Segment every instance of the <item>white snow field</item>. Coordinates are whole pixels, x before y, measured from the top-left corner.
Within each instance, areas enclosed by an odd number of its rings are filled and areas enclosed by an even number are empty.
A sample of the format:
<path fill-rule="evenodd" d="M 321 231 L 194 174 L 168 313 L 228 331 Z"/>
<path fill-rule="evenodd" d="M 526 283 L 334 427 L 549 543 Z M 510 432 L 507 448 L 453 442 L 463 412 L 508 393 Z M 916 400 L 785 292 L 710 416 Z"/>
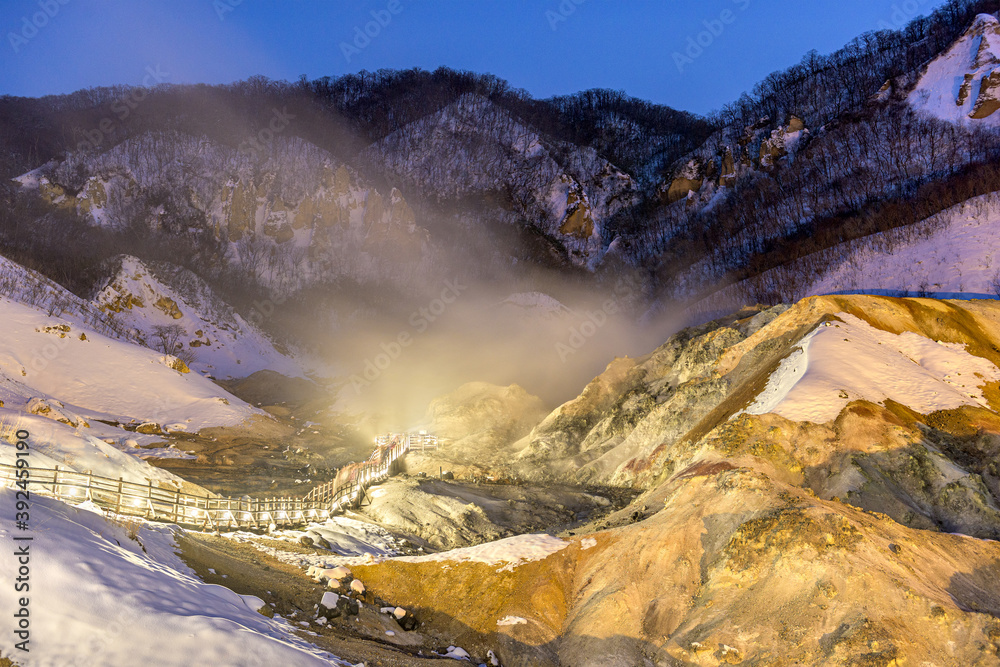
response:
<path fill-rule="evenodd" d="M 511 571 L 517 567 L 529 562 L 541 560 L 569 546 L 573 543 L 548 534 L 522 534 L 469 547 L 465 547 L 418 556 L 394 556 L 391 552 L 385 555 L 375 553 L 379 543 L 371 544 L 376 549 L 368 548 L 363 555 L 354 557 L 333 555 L 316 558 L 308 557 L 313 564 L 332 564 L 349 566 L 390 560 L 409 563 L 440 562 L 446 567 L 451 563 L 479 563 L 492 566 L 500 566 L 497 571 Z M 303 564 L 308 561 L 300 560 Z"/>
<path fill-rule="evenodd" d="M 402 562 L 414 563 L 433 562 L 469 562 L 503 566 L 499 570 L 512 570 L 522 564 L 543 559 L 569 546 L 571 542 L 546 534 L 524 534 L 473 546 L 420 556 L 403 556 L 392 559 Z"/>
<path fill-rule="evenodd" d="M 847 259 L 835 264 L 823 277 L 808 288 L 807 294 L 855 293 L 910 294 L 924 293 L 937 298 L 997 298 L 992 282 L 1000 273 L 1000 196 L 992 194 L 974 198 L 950 208 L 909 228 L 874 235 L 851 244 Z"/>
<path fill-rule="evenodd" d="M 18 429 L 28 430 L 34 468 L 60 467 L 143 483 L 148 479 L 180 483 L 174 475 L 148 465 L 142 458 L 187 456 L 184 452 L 168 447 L 144 449 L 162 437 L 127 431 L 113 424 L 155 423 L 170 431 L 196 432 L 211 426 L 234 426 L 247 423 L 251 418 L 268 418 L 265 413 L 236 398 L 196 372 L 181 372 L 173 358 L 134 344 L 102 335 L 74 320 L 50 317 L 45 311 L 0 297 L 0 321 L 4 322 L 0 343 L 0 463 L 12 463 L 15 458 L 14 435 Z"/>
<path fill-rule="evenodd" d="M 970 405 L 987 406 L 981 388 L 983 384 L 1000 380 L 1000 370 L 991 361 L 968 354 L 962 344 L 937 342 L 915 333 L 895 334 L 876 329 L 855 316 L 839 312 L 841 322 L 833 321 L 825 323 L 803 338 L 798 348 L 783 360 L 755 401 L 744 411 L 751 414 L 775 413 L 790 420 L 823 423 L 835 419 L 848 402 L 861 399 L 879 403 L 891 399 L 923 414 Z"/>
<path fill-rule="evenodd" d="M 0 464 L 16 465 L 15 433 L 22 428 L 29 432 L 30 463 L 33 468 L 53 469 L 57 466 L 64 470 L 79 472 L 87 471 L 112 479 L 122 478 L 126 481 L 143 484 L 148 480 L 171 483 L 178 486 L 182 485 L 182 480 L 166 470 L 148 464 L 139 454 L 146 454 L 151 450 L 133 449 L 127 444 L 132 438 L 114 439 L 118 446 L 108 444 L 102 434 L 86 434 L 87 429 L 77 429 L 41 416 L 31 415 L 4 408 L 0 410 Z M 114 430 L 106 426 L 102 431 L 108 432 Z M 177 450 L 168 450 L 180 454 Z"/>
<path fill-rule="evenodd" d="M 177 425 L 177 430 L 197 431 L 210 426 L 229 426 L 243 423 L 254 415 L 266 414 L 233 396 L 199 374 L 177 370 L 174 358 L 140 346 L 109 338 L 31 307 L 0 297 L 0 320 L 4 323 L 0 346 L 0 374 L 5 378 L 0 388 L 0 397 L 6 408 L 26 406 L 28 397 L 37 396 L 56 399 L 85 419 L 152 422 Z"/>
<path fill-rule="evenodd" d="M 224 537 L 243 543 L 249 543 L 259 550 L 283 562 L 306 568 L 313 566 L 325 567 L 329 563 L 342 561 L 343 557 L 356 558 L 388 557 L 398 555 L 402 540 L 378 525 L 339 514 L 322 523 L 313 523 L 300 530 L 285 529 L 273 531 L 263 538 L 259 535 L 244 531 L 224 533 Z M 321 538 L 329 545 L 331 554 L 304 554 L 297 551 L 285 550 L 271 546 L 275 540 L 297 545 L 302 537 Z"/>
<path fill-rule="evenodd" d="M 18 531 L 6 521 L 0 528 L 0 548 L 6 555 L 0 565 L 6 585 L 0 587 L 0 608 L 12 612 L 20 608 L 19 597 L 29 598 L 29 653 L 12 649 L 14 639 L 6 629 L 1 651 L 23 667 L 118 666 L 147 665 L 189 667 L 196 665 L 253 667 L 349 665 L 291 633 L 292 626 L 280 618 L 269 619 L 255 611 L 264 603 L 257 597 L 239 595 L 224 587 L 202 583 L 174 552 L 174 542 L 169 526 L 142 527 L 135 542 L 122 527 L 107 522 L 96 508 L 73 507 L 51 499 L 31 496 L 30 532 Z M 17 565 L 13 553 L 22 543 L 13 539 L 30 534 L 28 591 L 16 592 L 13 585 Z M 4 488 L 0 490 L 0 515 L 14 517 L 15 490 Z"/>

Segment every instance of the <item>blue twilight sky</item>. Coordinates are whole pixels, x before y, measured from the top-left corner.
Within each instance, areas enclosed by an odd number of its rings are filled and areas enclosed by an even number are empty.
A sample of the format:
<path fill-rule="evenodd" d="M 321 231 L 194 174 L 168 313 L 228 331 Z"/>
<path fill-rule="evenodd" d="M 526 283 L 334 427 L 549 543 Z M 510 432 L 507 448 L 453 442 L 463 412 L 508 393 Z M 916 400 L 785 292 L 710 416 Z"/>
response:
<path fill-rule="evenodd" d="M 291 80 L 383 68 L 442 67 L 493 73 L 540 98 L 598 87 L 620 89 L 634 96 L 701 114 L 723 106 L 769 73 L 797 62 L 810 48 L 828 54 L 861 33 L 901 24 L 942 4 L 942 0 L 661 0 L 217 0 L 1 0 L 0 5 L 0 94 L 31 96 L 67 92 L 96 85 L 153 83 L 152 72 L 168 83 L 223 83 L 257 74 Z M 357 35 L 366 29 L 375 37 Z"/>

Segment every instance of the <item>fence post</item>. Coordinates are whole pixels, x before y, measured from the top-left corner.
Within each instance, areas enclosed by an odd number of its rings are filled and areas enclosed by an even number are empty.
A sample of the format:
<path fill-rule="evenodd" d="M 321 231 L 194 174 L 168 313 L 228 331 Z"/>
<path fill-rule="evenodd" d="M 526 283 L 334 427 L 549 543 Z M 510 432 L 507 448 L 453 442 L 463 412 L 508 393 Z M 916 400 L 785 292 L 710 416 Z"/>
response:
<path fill-rule="evenodd" d="M 147 490 L 147 494 L 148 514 L 149 518 L 155 519 L 156 515 L 155 510 L 153 506 L 153 496 L 152 494 L 153 482 L 151 478 L 147 478 L 148 483 Z"/>
<path fill-rule="evenodd" d="M 58 479 L 60 466 L 58 464 L 54 466 L 53 479 L 53 491 L 57 499 L 61 498 L 59 490 L 59 484 Z"/>
<path fill-rule="evenodd" d="M 115 513 L 119 515 L 121 514 L 121 509 L 123 489 L 123 477 L 119 477 L 117 489 L 117 498 L 116 502 Z"/>
<path fill-rule="evenodd" d="M 211 498 L 208 494 L 205 497 L 205 519 L 202 525 L 202 530 L 204 530 L 206 526 L 210 526 L 214 527 L 214 523 L 211 517 L 210 508 Z"/>
<path fill-rule="evenodd" d="M 180 492 L 179 488 L 175 491 L 175 495 L 173 509 L 173 523 L 179 523 L 179 518 Z"/>

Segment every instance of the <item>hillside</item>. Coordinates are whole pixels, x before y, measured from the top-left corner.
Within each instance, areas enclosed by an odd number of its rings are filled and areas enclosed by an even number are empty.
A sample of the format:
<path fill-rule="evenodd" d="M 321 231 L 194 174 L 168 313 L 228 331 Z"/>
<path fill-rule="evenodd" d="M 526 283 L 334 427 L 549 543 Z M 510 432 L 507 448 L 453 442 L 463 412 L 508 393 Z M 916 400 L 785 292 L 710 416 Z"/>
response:
<path fill-rule="evenodd" d="M 260 317 L 267 331 L 294 345 L 317 309 L 327 327 L 380 320 L 447 278 L 448 269 L 474 281 L 512 283 L 512 292 L 551 292 L 553 272 L 590 291 L 606 290 L 623 276 L 641 276 L 646 307 L 702 301 L 734 282 L 749 284 L 769 271 L 846 243 L 903 228 L 976 196 L 1000 190 L 996 164 L 1000 143 L 990 112 L 997 21 L 985 0 L 955 0 L 897 30 L 868 33 L 827 57 L 812 53 L 706 119 L 601 90 L 538 101 L 495 77 L 446 70 L 365 73 L 291 83 L 255 78 L 229 86 L 161 86 L 98 144 L 56 145 L 54 129 L 98 117 L 128 90 L 97 89 L 42 102 L 4 98 L 3 113 L 28 137 L 45 138 L 45 149 L 27 148 L 19 137 L 6 138 L 15 185 L 8 192 L 7 227 L 28 228 L 32 219 L 57 216 L 81 237 L 80 252 L 70 253 L 54 237 L 7 232 L 7 256 L 45 272 L 81 295 L 106 277 L 98 267 L 124 253 L 148 263 L 169 261 L 193 272 L 245 319 L 256 322 L 255 304 L 281 301 L 281 317 Z M 774 303 L 795 297 L 759 288 L 751 300 Z"/>
<path fill-rule="evenodd" d="M 31 495 L 33 628 L 41 664 L 422 665 L 453 659 L 490 667 L 1000 666 L 1000 120 L 1000 21 L 994 0 L 947 0 L 923 15 L 863 34 L 829 55 L 812 51 L 705 118 L 601 88 L 540 100 L 493 75 L 451 70 L 381 70 L 289 82 L 257 77 L 226 85 L 114 86 L 34 99 L 0 96 L 0 462 L 9 470 L 25 459 L 16 444 L 29 431 L 31 468 L 93 474 L 141 486 L 140 511 L 97 493 L 59 501 L 34 477 Z M 0 509 L 12 516 L 29 501 L 0 488 Z M 173 495 L 172 515 L 153 509 L 153 488 Z M 123 118 L 113 111 L 139 91 L 143 98 Z M 177 510 L 183 490 L 198 527 Z M 0 541 L 13 552 L 17 535 L 3 527 Z M 0 606 L 24 606 L 8 586 Z M 0 642 L 0 667 L 11 664 L 9 643 Z"/>
<path fill-rule="evenodd" d="M 107 337 L 79 323 L 48 315 L 45 311 L 4 298 L 0 305 L 6 325 L 3 349 L 0 353 L 0 412 L 8 439 L 21 427 L 32 433 L 37 467 L 61 467 L 143 482 L 148 477 L 179 482 L 176 477 L 147 465 L 142 458 L 183 457 L 187 455 L 164 442 L 164 432 L 195 433 L 208 428 L 248 426 L 255 420 L 268 420 L 266 415 L 193 372 L 179 359 L 129 342 Z M 0 459 L 9 464 L 15 459 L 13 442 L 0 442 Z"/>
<path fill-rule="evenodd" d="M 543 555 L 480 561 L 461 550 L 427 558 L 392 558 L 350 565 L 368 586 L 447 629 L 463 647 L 482 656 L 491 647 L 506 665 L 705 664 L 899 664 L 929 660 L 937 664 L 993 664 L 1000 648 L 995 641 L 1000 589 L 989 572 L 999 554 L 1000 490 L 992 461 L 1000 435 L 999 368 L 1000 312 L 994 301 L 964 302 L 848 296 L 809 299 L 777 311 L 749 312 L 680 334 L 647 358 L 616 361 L 578 397 L 546 418 L 527 439 L 532 465 L 519 468 L 523 475 L 550 469 L 565 479 L 585 476 L 638 487 L 642 494 L 627 508 L 559 535 Z M 696 408 L 678 409 L 677 396 L 701 396 Z M 469 595 L 488 602 L 471 608 L 464 602 Z"/>
<path fill-rule="evenodd" d="M 223 379 L 242 378 L 264 369 L 274 371 L 289 377 L 303 376 L 302 353 L 297 361 L 287 353 L 278 352 L 273 342 L 221 300 L 205 282 L 188 270 L 168 264 L 158 264 L 155 272 L 134 257 L 124 256 L 116 260 L 117 268 L 110 280 L 100 288 L 93 300 L 94 304 L 119 326 L 129 331 L 140 343 L 182 356 L 192 369 Z"/>

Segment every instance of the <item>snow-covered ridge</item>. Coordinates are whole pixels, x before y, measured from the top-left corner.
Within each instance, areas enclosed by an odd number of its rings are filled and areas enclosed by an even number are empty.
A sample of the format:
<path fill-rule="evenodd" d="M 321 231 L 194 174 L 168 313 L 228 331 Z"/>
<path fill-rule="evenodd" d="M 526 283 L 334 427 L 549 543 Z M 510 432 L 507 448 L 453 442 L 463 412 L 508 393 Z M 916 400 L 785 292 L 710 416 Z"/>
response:
<path fill-rule="evenodd" d="M 1000 108 L 1000 23 L 994 15 L 980 14 L 966 32 L 944 53 L 929 63 L 909 97 L 910 104 L 917 110 L 946 121 L 961 123 L 988 119 L 989 124 L 996 124 L 1000 118 L 995 112 Z"/>
<path fill-rule="evenodd" d="M 263 369 L 269 369 L 290 377 L 303 377 L 303 370 L 295 360 L 277 350 L 272 342 L 256 327 L 249 323 L 213 293 L 210 287 L 190 271 L 170 265 L 160 264 L 150 267 L 133 256 L 119 257 L 117 271 L 97 292 L 93 302 L 136 338 L 151 347 L 161 346 L 163 327 L 179 327 L 174 354 L 183 353 L 192 368 L 220 378 L 240 378 Z"/>
<path fill-rule="evenodd" d="M 121 256 L 112 274 L 89 301 L 77 296 L 51 280 L 0 255 L 0 296 L 39 309 L 63 322 L 116 339 L 141 344 L 156 350 L 162 348 L 155 328 L 176 325 L 184 331 L 177 340 L 182 346 L 176 351 L 193 360 L 190 367 L 218 378 L 243 378 L 263 369 L 269 369 L 290 377 L 304 377 L 302 363 L 281 352 L 259 328 L 248 322 L 217 296 L 203 280 L 183 268 L 163 263 L 150 267 L 134 257 Z"/>

